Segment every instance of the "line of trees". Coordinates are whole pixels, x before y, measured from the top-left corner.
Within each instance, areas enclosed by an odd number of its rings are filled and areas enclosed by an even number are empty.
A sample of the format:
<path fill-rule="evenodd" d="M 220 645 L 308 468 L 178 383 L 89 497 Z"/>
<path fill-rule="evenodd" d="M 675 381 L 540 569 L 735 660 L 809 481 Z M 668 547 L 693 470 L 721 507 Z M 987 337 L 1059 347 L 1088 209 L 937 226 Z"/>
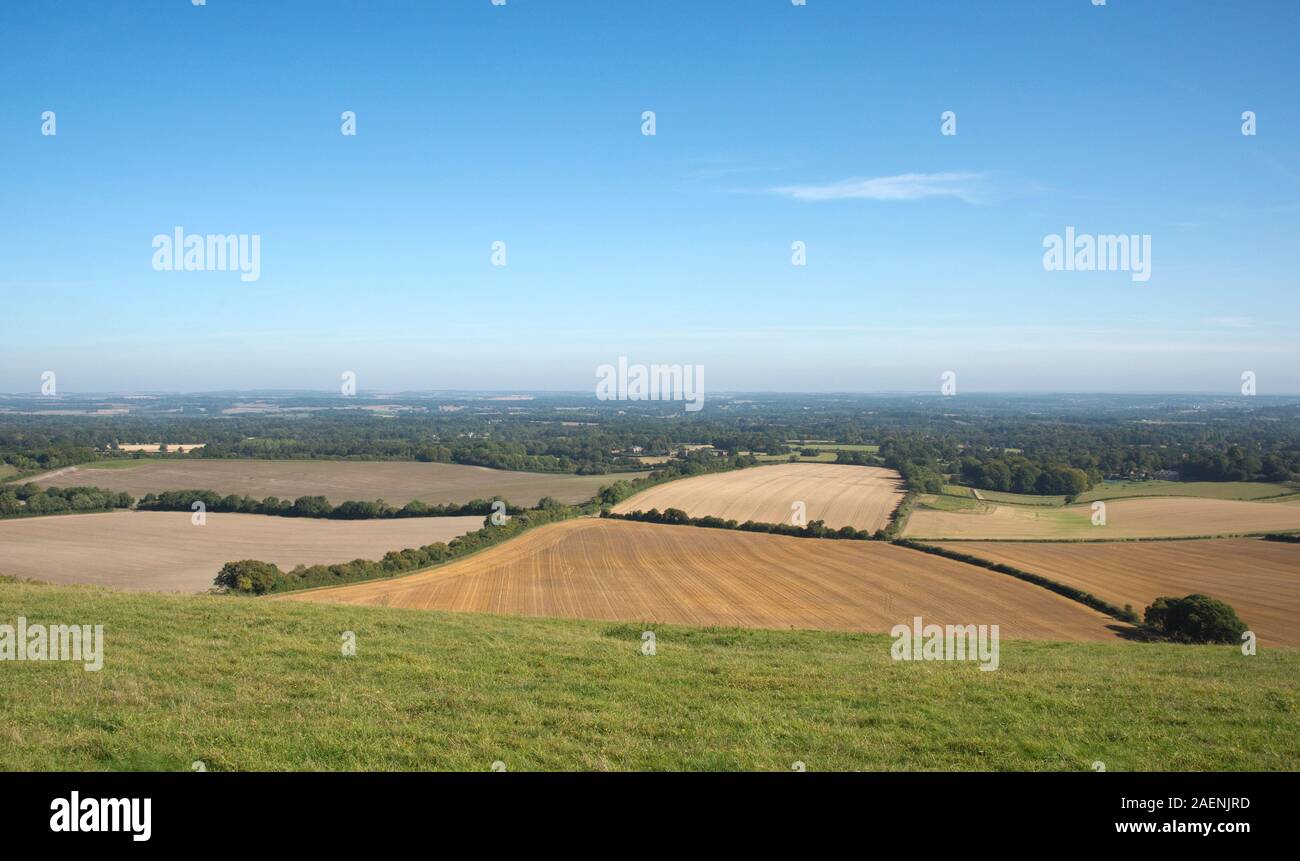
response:
<path fill-rule="evenodd" d="M 1191 454 L 1179 465 L 1182 476 L 1188 480 L 1221 481 L 1239 481 L 1258 480 L 1276 482 L 1295 480 L 1300 471 L 1293 455 L 1290 460 L 1285 453 L 1278 452 L 1262 454 L 1251 452 L 1238 445 L 1233 445 L 1222 451 L 1204 451 Z"/>
<path fill-rule="evenodd" d="M 343 564 L 299 566 L 286 573 L 273 563 L 256 560 L 241 560 L 225 564 L 214 580 L 214 586 L 235 594 L 258 595 L 385 578 L 411 572 L 452 560 L 503 542 L 534 527 L 593 512 L 592 506 L 566 506 L 548 498 L 539 506 L 511 517 L 503 525 L 494 525 L 489 516 L 480 529 L 445 542 L 437 542 L 421 547 L 390 551 L 377 561 L 358 559 Z"/>
<path fill-rule="evenodd" d="M 885 533 L 883 529 L 874 534 L 848 526 L 835 529 L 826 526 L 823 520 L 815 520 L 801 527 L 790 524 L 782 524 L 748 521 L 742 523 L 732 519 L 723 519 L 715 516 L 693 517 L 676 508 L 667 508 L 662 512 L 653 508 L 647 511 L 637 511 L 624 514 L 617 514 L 602 510 L 602 517 L 634 521 L 775 534 L 797 537 L 856 540 L 884 539 Z"/>
<path fill-rule="evenodd" d="M 140 501 L 138 509 L 152 511 L 193 511 L 195 502 L 202 503 L 205 511 L 219 513 L 239 513 L 278 516 L 351 520 L 416 517 L 481 516 L 492 513 L 494 501 L 504 504 L 504 514 L 522 513 L 525 509 L 502 500 L 477 499 L 463 504 L 428 504 L 416 499 L 399 508 L 382 501 L 346 501 L 335 506 L 322 496 L 304 496 L 291 500 L 270 496 L 260 501 L 248 496 L 229 495 L 223 496 L 211 490 L 175 490 L 158 494 L 148 493 Z M 560 504 L 548 496 L 539 502 L 539 507 L 549 507 Z"/>
<path fill-rule="evenodd" d="M 131 494 L 87 486 L 59 488 L 42 488 L 30 482 L 13 488 L 5 487 L 0 494 L 0 518 L 7 518 L 67 513 L 91 513 L 131 507 L 134 501 Z"/>

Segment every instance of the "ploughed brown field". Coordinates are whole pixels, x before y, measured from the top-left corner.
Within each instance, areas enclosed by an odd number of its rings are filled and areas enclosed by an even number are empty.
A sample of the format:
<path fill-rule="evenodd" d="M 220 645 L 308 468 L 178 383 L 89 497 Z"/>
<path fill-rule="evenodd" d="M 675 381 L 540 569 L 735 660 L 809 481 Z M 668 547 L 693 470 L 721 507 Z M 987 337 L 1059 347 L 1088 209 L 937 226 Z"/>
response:
<path fill-rule="evenodd" d="M 385 520 L 343 521 L 236 514 L 208 513 L 205 526 L 192 525 L 190 512 L 132 512 L 47 516 L 0 521 L 0 574 L 62 584 L 84 583 L 146 591 L 203 592 L 212 586 L 214 577 L 226 562 L 251 558 L 274 563 L 286 571 L 299 564 L 330 564 L 362 559 L 378 560 L 387 552 L 445 541 L 483 526 L 484 517 L 412 518 Z"/>
<path fill-rule="evenodd" d="M 1158 596 L 1182 597 L 1196 592 L 1227 601 L 1265 646 L 1300 646 L 1300 545 L 1256 539 L 1215 540 L 1070 544 L 988 542 L 941 544 L 937 545 L 992 561 L 1006 564 L 1085 590 L 1117 605 L 1131 604 L 1139 614 Z"/>
<path fill-rule="evenodd" d="M 926 539 L 1058 540 L 1063 539 L 1095 540 L 1256 534 L 1300 529 L 1300 506 L 1267 502 L 1187 497 L 1141 497 L 1105 501 L 1106 524 L 1093 526 L 1091 504 L 1080 504 L 1057 508 L 993 503 L 983 510 L 940 511 L 919 507 L 911 514 L 904 534 L 909 538 Z"/>
<path fill-rule="evenodd" d="M 541 497 L 550 496 L 567 503 L 582 502 L 594 496 L 599 487 L 640 473 L 596 476 L 519 472 L 456 464 L 409 462 L 222 460 L 149 460 L 128 468 L 98 469 L 89 464 L 62 470 L 36 480 L 37 485 L 60 486 L 92 485 L 140 497 L 147 493 L 171 490 L 210 489 L 222 495 L 236 494 L 261 500 L 269 495 L 291 500 L 303 496 L 323 495 L 335 504 L 350 500 L 382 500 L 397 506 L 416 499 L 429 503 L 461 503 L 498 496 L 523 507 L 535 505 Z"/>
<path fill-rule="evenodd" d="M 873 532 L 884 527 L 905 492 L 897 472 L 877 467 L 808 463 L 788 463 L 694 477 L 658 485 L 628 498 L 613 509 L 617 513 L 677 508 L 693 517 L 716 516 L 724 519 L 791 524 L 794 503 L 803 502 L 808 522 L 821 519 L 829 528 L 848 526 Z"/>
<path fill-rule="evenodd" d="M 399 578 L 286 594 L 275 599 L 552 617 L 780 629 L 787 628 L 885 632 L 920 615 L 926 624 L 997 624 L 1004 638 L 1068 640 L 1108 640 L 1117 637 L 1118 622 L 1048 590 L 973 566 L 885 543 L 801 538 L 723 530 L 586 518 L 539 527 L 506 543 L 441 567 Z"/>

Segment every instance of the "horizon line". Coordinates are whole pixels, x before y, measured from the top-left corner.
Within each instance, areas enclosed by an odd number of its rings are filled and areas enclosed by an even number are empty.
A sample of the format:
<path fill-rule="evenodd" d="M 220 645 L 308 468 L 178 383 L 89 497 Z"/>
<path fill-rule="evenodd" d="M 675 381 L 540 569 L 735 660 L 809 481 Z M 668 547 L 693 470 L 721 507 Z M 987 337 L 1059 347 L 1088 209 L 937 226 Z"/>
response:
<path fill-rule="evenodd" d="M 232 389 L 176 390 L 153 389 L 76 391 L 47 395 L 38 391 L 0 392 L 0 398 L 18 398 L 57 401 L 75 397 L 165 397 L 240 395 L 274 396 L 303 395 L 330 397 L 349 402 L 366 398 L 390 398 L 408 396 L 520 395 L 574 395 L 595 397 L 593 389 L 500 389 L 482 388 L 446 389 L 358 390 L 357 394 L 345 396 L 332 389 L 273 388 L 269 389 Z M 704 394 L 706 398 L 758 395 L 821 396 L 915 396 L 954 399 L 967 395 L 1002 396 L 1023 396 L 1202 397 L 1263 398 L 1300 397 L 1300 391 L 1264 393 L 1249 396 L 1227 390 L 1134 390 L 1130 391 L 1096 390 L 975 389 L 947 395 L 930 390 L 752 390 L 736 389 Z M 672 399 L 630 399 L 626 401 L 598 401 L 602 403 L 669 403 Z"/>

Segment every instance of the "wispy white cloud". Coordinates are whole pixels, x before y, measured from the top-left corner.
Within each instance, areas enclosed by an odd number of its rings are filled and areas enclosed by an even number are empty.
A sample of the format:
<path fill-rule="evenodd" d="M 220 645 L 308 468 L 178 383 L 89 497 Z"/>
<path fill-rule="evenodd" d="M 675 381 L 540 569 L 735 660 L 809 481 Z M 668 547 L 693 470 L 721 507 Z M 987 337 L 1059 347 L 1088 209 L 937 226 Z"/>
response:
<path fill-rule="evenodd" d="M 1242 316 L 1216 316 L 1205 318 L 1205 323 L 1213 326 L 1217 326 L 1235 328 L 1248 328 L 1254 325 L 1253 318 Z"/>
<path fill-rule="evenodd" d="M 883 201 L 901 201 L 938 197 L 953 197 L 969 203 L 979 203 L 987 199 L 987 174 L 976 172 L 942 172 L 938 173 L 913 173 L 864 179 L 854 178 L 828 184 L 769 187 L 768 191 L 801 200 L 817 201 L 851 199 Z"/>

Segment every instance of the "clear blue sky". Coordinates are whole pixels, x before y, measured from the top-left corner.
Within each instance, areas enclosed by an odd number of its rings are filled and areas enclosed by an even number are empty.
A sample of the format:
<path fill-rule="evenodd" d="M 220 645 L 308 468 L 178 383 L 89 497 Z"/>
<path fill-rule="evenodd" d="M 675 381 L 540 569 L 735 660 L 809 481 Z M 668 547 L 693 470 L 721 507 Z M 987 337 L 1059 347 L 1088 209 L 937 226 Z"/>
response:
<path fill-rule="evenodd" d="M 882 2 L 755 0 L 438 0 L 207 0 L 69 0 L 0 4 L 0 391 L 36 391 L 42 370 L 56 370 L 63 391 L 336 388 L 342 370 L 356 371 L 361 389 L 593 388 L 595 366 L 612 361 L 703 363 L 709 390 L 934 390 L 944 370 L 957 372 L 960 391 L 1237 391 L 1242 370 L 1256 371 L 1260 394 L 1300 392 L 1300 51 L 1300 3 L 1053 0 L 1025 2 Z M 246 284 L 231 272 L 156 272 L 151 239 L 180 225 L 190 232 L 261 234 L 261 280 Z M 1124 272 L 1045 272 L 1042 238 L 1070 226 L 1082 233 L 1151 234 L 1152 278 L 1139 284 Z M 494 240 L 507 241 L 508 266 L 489 264 Z M 340 113 L 356 111 L 358 135 L 340 135 Z M 957 112 L 957 136 L 940 135 L 940 113 Z M 41 136 L 41 113 L 56 111 L 57 136 Z M 790 265 L 793 241 L 807 243 L 807 266 Z M 642 111 L 657 112 L 657 135 L 641 135 Z M 1244 110 L 1257 113 L 1258 135 L 1240 134 Z"/>

